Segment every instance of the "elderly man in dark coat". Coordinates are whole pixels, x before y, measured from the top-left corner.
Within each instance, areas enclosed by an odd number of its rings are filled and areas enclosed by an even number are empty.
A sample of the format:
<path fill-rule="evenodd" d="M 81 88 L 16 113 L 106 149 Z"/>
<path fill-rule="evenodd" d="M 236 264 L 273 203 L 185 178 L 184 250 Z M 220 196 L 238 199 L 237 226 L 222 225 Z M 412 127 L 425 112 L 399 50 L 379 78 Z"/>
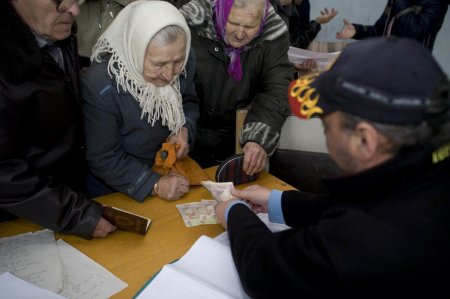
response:
<path fill-rule="evenodd" d="M 72 26 L 80 10 L 75 0 L 47 1 L 6 0 L 0 2 L 0 38 L 4 43 L 0 49 L 0 205 L 0 220 L 12 215 L 24 218 L 58 232 L 74 234 L 88 238 L 93 237 L 104 237 L 116 229 L 102 217 L 102 205 L 86 198 L 81 192 L 84 180 L 81 116 L 78 80 L 78 68 L 76 50 L 76 41 L 72 33 Z"/>

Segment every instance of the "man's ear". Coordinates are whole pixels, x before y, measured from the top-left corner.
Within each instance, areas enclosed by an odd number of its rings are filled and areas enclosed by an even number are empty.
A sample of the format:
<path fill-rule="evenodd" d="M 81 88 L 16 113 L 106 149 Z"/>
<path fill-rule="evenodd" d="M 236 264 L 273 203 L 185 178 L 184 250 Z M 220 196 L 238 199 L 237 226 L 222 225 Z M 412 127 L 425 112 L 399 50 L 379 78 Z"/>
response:
<path fill-rule="evenodd" d="M 356 126 L 351 140 L 353 153 L 362 161 L 369 161 L 373 159 L 379 152 L 381 143 L 380 135 L 374 127 L 368 123 L 363 121 L 364 122 L 359 122 Z"/>

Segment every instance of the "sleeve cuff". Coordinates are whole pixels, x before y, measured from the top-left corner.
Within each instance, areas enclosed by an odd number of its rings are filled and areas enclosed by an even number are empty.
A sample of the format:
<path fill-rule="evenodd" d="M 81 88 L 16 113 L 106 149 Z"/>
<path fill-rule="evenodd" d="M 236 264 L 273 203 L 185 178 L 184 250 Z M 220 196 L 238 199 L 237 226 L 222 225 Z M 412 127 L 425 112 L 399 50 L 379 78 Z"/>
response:
<path fill-rule="evenodd" d="M 277 147 L 280 138 L 280 134 L 272 129 L 269 125 L 261 122 L 252 122 L 244 125 L 242 129 L 241 128 L 240 143 L 241 145 L 245 145 L 246 142 L 252 141 L 257 143 L 263 147 L 267 154 L 271 156 Z"/>
<path fill-rule="evenodd" d="M 285 224 L 285 222 L 282 210 L 281 202 L 282 194 L 283 192 L 279 190 L 273 190 L 271 191 L 268 202 L 268 211 L 269 221 L 275 223 Z"/>
<path fill-rule="evenodd" d="M 228 224 L 228 216 L 230 209 L 234 206 L 238 204 L 241 204 L 247 206 L 250 210 L 250 206 L 246 203 L 240 200 L 232 200 L 232 203 L 228 205 L 225 211 L 225 219 Z"/>

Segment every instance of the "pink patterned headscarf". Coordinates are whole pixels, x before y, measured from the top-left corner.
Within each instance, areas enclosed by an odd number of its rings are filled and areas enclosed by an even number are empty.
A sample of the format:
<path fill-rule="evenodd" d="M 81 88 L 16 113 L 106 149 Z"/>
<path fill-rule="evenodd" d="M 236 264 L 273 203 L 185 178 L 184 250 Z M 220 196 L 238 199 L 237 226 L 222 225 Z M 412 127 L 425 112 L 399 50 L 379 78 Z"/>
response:
<path fill-rule="evenodd" d="M 214 14 L 214 20 L 216 33 L 221 40 L 225 42 L 225 29 L 228 17 L 234 2 L 234 0 L 216 0 L 212 2 Z M 228 72 L 231 77 L 235 80 L 239 82 L 242 78 L 243 73 L 240 58 L 241 53 L 246 50 L 246 47 L 235 48 L 231 46 L 227 45 L 226 52 L 230 60 L 228 68 Z M 255 37 L 260 34 L 265 23 L 267 18 L 270 2 L 269 0 L 265 0 L 265 5 L 264 12 L 260 26 L 257 34 Z"/>

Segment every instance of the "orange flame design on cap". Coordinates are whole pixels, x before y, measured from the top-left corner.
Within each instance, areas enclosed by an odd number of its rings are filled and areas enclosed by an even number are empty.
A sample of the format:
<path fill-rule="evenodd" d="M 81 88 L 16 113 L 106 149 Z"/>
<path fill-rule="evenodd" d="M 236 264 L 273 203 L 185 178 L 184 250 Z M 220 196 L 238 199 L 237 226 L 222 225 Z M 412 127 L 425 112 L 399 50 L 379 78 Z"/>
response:
<path fill-rule="evenodd" d="M 319 114 L 323 114 L 323 109 L 317 106 L 319 99 L 319 94 L 315 91 L 317 90 L 309 85 L 318 77 L 319 73 L 312 73 L 314 74 L 305 75 L 298 79 L 291 82 L 288 89 L 288 95 L 291 106 L 291 110 L 298 116 L 304 119 L 308 119 L 315 115 Z"/>

